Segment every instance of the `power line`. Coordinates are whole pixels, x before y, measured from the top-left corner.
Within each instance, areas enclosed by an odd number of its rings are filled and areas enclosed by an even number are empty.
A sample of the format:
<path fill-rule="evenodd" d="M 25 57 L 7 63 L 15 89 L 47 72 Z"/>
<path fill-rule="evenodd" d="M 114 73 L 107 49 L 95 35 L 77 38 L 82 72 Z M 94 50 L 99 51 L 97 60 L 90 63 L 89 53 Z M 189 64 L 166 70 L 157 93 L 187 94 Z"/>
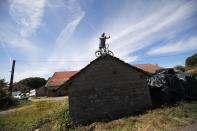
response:
<path fill-rule="evenodd" d="M 19 62 L 89 62 L 92 60 L 27 60 L 15 59 Z"/>
<path fill-rule="evenodd" d="M 80 58 L 74 57 L 76 58 L 71 58 L 73 59 L 69 58 L 70 59 L 65 58 L 55 58 L 47 60 L 47 58 L 44 58 L 36 60 L 22 59 L 14 59 L 18 61 L 18 63 L 25 63 L 25 64 L 29 63 L 38 64 L 46 63 L 61 62 L 70 63 L 85 62 L 83 63 L 87 62 L 91 62 L 92 60 L 88 58 Z M 186 53 L 173 54 L 163 55 L 159 55 L 155 56 L 153 55 L 139 56 L 140 59 L 138 60 L 135 61 L 141 61 L 146 58 L 151 58 L 155 59 L 168 57 L 173 56 L 178 56 L 183 55 L 189 52 L 184 52 Z M 126 60 L 128 59 L 123 59 L 119 58 L 122 60 Z"/>
<path fill-rule="evenodd" d="M 19 62 L 36 62 L 38 63 L 41 62 L 39 63 L 43 62 L 41 63 L 46 62 L 91 62 L 91 60 L 86 58 L 84 59 L 80 59 L 72 58 L 75 60 L 67 60 L 63 58 L 56 58 L 55 60 L 51 59 L 53 60 L 34 60 L 20 59 L 15 59 Z M 173 54 L 167 55 L 153 56 L 152 55 L 146 56 L 140 56 L 140 58 L 159 58 L 164 57 L 175 56 L 179 56 L 184 54 L 186 53 L 183 53 L 179 54 Z M 122 60 L 126 60 L 128 59 L 123 59 L 119 58 Z"/>

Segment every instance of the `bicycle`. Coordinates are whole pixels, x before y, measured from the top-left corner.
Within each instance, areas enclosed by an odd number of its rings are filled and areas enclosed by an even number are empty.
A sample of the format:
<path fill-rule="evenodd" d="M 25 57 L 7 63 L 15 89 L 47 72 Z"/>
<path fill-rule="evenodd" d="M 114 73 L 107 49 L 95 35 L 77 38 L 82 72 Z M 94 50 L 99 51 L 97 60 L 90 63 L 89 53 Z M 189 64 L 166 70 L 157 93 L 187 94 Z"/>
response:
<path fill-rule="evenodd" d="M 112 56 L 114 56 L 113 52 L 109 50 L 108 51 L 109 45 L 110 44 L 106 44 L 106 47 L 104 48 L 102 48 L 98 50 L 95 52 L 95 56 L 98 57 L 108 54 Z"/>

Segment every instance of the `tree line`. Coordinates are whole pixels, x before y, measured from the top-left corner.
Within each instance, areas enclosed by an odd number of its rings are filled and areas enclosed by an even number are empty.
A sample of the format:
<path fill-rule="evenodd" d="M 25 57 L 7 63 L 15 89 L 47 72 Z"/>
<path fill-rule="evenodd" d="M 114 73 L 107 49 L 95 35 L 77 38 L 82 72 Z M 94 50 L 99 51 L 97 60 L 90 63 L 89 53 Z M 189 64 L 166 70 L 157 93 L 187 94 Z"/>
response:
<path fill-rule="evenodd" d="M 197 68 L 197 53 L 193 54 L 193 55 L 186 58 L 185 62 L 185 66 L 181 65 L 177 65 L 173 68 L 180 70 L 184 72 L 189 70 Z M 197 75 L 195 71 L 193 75 Z"/>

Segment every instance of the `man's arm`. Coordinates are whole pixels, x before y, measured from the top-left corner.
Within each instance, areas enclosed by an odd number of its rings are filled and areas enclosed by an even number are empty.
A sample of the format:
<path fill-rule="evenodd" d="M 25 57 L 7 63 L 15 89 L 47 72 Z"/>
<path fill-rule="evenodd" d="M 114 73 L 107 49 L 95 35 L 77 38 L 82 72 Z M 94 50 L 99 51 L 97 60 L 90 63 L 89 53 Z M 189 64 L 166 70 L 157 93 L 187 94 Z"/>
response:
<path fill-rule="evenodd" d="M 98 39 L 103 39 L 107 37 L 102 37 L 102 36 Z"/>
<path fill-rule="evenodd" d="M 111 37 L 109 36 L 107 37 L 105 38 L 108 39 Z"/>

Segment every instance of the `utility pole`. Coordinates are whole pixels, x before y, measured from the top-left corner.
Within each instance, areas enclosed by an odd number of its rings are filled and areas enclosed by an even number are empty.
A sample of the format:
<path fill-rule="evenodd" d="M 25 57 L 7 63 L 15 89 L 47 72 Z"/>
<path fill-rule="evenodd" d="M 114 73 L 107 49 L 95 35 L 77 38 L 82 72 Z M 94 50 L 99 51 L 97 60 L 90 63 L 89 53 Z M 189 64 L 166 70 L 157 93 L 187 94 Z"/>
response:
<path fill-rule="evenodd" d="M 12 62 L 12 67 L 11 74 L 9 87 L 10 95 L 12 95 L 12 89 L 14 76 L 15 64 L 16 61 L 14 59 Z"/>

